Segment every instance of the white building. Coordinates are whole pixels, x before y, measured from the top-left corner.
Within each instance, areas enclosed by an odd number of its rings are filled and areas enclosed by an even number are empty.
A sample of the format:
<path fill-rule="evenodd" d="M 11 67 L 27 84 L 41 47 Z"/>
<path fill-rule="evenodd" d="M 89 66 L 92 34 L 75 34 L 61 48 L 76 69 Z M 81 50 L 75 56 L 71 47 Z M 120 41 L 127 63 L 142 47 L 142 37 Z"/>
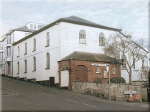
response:
<path fill-rule="evenodd" d="M 37 24 L 33 23 L 28 23 L 27 26 L 20 27 L 9 31 L 9 32 L 1 37 L 1 42 L 0 40 L 1 45 L 0 50 L 1 48 L 0 52 L 1 58 L 1 74 L 5 74 L 4 75 L 12 77 L 13 75 L 12 76 L 13 72 L 13 46 L 12 44 L 25 37 L 28 35 L 33 34 L 31 33 L 37 30 L 37 29 L 32 30 L 30 27 L 28 28 L 29 25 L 32 24 L 37 26 L 38 29 L 38 25 L 42 25 L 40 26 L 42 27 L 46 26 L 41 24 L 35 23 Z"/>
<path fill-rule="evenodd" d="M 57 84 L 59 83 L 58 61 L 75 51 L 89 52 L 92 53 L 99 53 L 104 54 L 105 39 L 109 39 L 110 35 L 116 32 L 121 32 L 121 29 L 118 29 L 104 26 L 73 16 L 72 16 L 65 18 L 61 18 L 48 25 L 43 28 L 20 40 L 14 43 L 13 66 L 13 77 L 16 77 L 30 79 L 36 79 L 36 81 L 42 81 L 49 80 L 52 78 L 54 79 L 54 83 Z"/>

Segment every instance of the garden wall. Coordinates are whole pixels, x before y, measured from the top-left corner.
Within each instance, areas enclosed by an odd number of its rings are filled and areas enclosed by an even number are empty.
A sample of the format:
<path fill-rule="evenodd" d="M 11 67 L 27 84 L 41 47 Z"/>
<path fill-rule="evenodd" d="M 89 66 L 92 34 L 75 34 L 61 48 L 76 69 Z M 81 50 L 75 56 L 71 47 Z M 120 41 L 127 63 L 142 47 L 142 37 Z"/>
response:
<path fill-rule="evenodd" d="M 72 84 L 72 91 L 75 92 L 79 92 L 79 93 L 92 95 L 106 99 L 108 99 L 109 89 L 109 84 L 107 83 L 98 84 L 89 82 L 85 82 L 73 81 Z M 142 95 L 143 97 L 145 102 L 147 99 L 147 90 L 146 88 L 142 88 L 142 86 L 130 85 L 125 84 L 121 84 L 111 83 L 111 98 L 112 100 L 121 101 L 127 101 L 129 99 L 129 95 L 124 95 L 124 91 L 138 91 L 138 94 L 140 94 L 140 99 L 137 101 L 142 102 Z"/>

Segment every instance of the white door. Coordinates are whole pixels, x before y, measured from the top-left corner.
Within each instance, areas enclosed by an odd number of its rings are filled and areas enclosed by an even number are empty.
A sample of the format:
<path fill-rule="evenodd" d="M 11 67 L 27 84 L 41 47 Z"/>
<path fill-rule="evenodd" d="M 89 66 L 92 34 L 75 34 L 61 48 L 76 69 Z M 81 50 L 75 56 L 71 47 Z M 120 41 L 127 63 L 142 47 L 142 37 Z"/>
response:
<path fill-rule="evenodd" d="M 61 71 L 61 87 L 68 87 L 69 83 L 69 74 L 68 70 L 63 70 L 65 71 Z"/>

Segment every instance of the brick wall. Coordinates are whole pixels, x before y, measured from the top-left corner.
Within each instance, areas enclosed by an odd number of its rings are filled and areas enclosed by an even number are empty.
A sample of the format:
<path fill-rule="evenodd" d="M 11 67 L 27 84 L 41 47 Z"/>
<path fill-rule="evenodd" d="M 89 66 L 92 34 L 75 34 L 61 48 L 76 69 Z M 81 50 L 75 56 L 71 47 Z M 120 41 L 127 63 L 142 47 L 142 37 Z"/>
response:
<path fill-rule="evenodd" d="M 103 79 L 102 82 L 108 82 L 108 78 L 104 78 L 103 75 L 103 70 L 106 70 L 106 67 L 104 66 L 100 67 L 100 73 L 96 73 L 96 66 L 92 66 L 91 64 L 93 63 L 102 64 L 110 64 L 110 78 L 117 76 L 121 77 L 119 76 L 121 76 L 121 72 L 120 65 L 118 65 L 107 63 L 101 62 L 85 61 L 69 60 L 67 61 L 65 61 L 59 62 L 59 87 L 61 87 L 61 68 L 64 66 L 68 66 L 69 68 L 69 83 L 68 90 L 71 90 L 72 88 L 72 81 L 74 81 L 77 79 L 75 78 L 76 72 L 76 67 L 80 65 L 82 65 L 86 67 L 87 69 L 87 79 L 88 81 L 86 82 L 94 82 L 95 77 L 96 78 L 100 78 Z M 112 67 L 115 67 L 116 69 L 116 74 L 112 74 Z"/>

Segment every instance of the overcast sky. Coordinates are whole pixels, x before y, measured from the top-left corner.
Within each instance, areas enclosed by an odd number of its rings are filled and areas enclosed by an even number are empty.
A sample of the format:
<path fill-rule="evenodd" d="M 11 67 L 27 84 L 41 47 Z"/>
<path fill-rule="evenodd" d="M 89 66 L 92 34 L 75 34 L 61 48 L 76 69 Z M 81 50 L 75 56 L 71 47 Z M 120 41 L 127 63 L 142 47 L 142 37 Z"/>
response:
<path fill-rule="evenodd" d="M 149 18 L 148 20 L 149 14 L 148 15 L 149 9 L 149 0 L 1 0 L 0 9 L 1 7 L 1 20 L 0 27 L 1 25 L 1 30 L 0 34 L 1 36 L 9 31 L 9 30 L 17 27 L 20 26 L 20 27 L 26 25 L 26 23 L 31 22 L 36 22 L 41 23 L 48 24 L 60 18 L 74 15 L 102 25 L 109 26 L 107 27 L 121 28 L 125 34 L 132 34 L 133 41 L 134 40 L 138 40 L 142 38 L 148 42 L 148 33 Z"/>

